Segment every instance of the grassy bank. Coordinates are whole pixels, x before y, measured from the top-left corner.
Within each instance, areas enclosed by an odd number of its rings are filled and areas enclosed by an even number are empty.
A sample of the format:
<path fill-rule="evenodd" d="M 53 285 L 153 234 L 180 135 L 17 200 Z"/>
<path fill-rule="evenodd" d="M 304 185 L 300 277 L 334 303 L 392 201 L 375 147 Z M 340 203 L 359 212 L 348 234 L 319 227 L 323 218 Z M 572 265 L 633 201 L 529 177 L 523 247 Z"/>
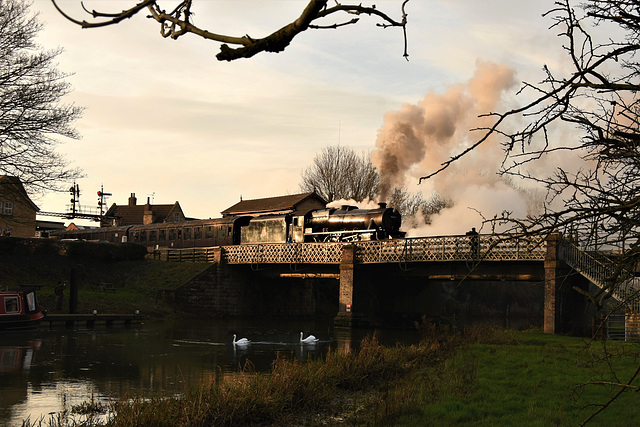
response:
<path fill-rule="evenodd" d="M 433 425 L 453 425 L 502 426 L 523 425 L 538 426 L 557 425 L 579 425 L 610 399 L 620 388 L 607 383 L 626 382 L 638 368 L 638 344 L 615 342 L 590 342 L 582 338 L 557 336 L 531 332 L 502 331 L 496 334 L 482 336 L 476 343 L 459 348 L 439 369 L 430 368 L 419 371 L 413 380 L 416 389 L 414 394 L 420 397 L 414 408 L 398 417 L 397 425 L 420 426 L 426 420 Z M 608 409 L 593 418 L 592 425 L 623 426 L 636 425 L 640 415 L 637 393 L 630 391 L 621 395 Z M 435 393 L 429 384 L 440 384 Z M 637 378 L 632 384 L 640 385 Z"/>
<path fill-rule="evenodd" d="M 278 359 L 268 374 L 254 373 L 249 367 L 230 379 L 218 378 L 178 397 L 124 397 L 112 405 L 116 415 L 106 423 L 111 426 L 312 425 L 387 425 L 410 426 L 443 425 L 504 426 L 523 425 L 579 425 L 620 388 L 592 382 L 625 381 L 636 368 L 638 357 L 636 344 L 588 342 L 579 338 L 552 336 L 536 332 L 518 332 L 484 328 L 471 328 L 465 335 L 442 333 L 426 327 L 427 334 L 418 346 L 383 347 L 374 338 L 366 339 L 358 352 L 331 352 L 320 360 L 303 361 Z M 636 425 L 640 413 L 636 393 L 631 391 L 621 395 L 618 400 L 592 420 L 593 425 L 622 426 Z M 95 420 L 89 419 L 85 425 L 99 425 Z M 50 425 L 61 425 L 53 420 Z"/>
<path fill-rule="evenodd" d="M 24 239 L 0 239 L 0 289 L 14 289 L 26 285 L 36 285 L 40 288 L 37 293 L 40 305 L 51 313 L 57 313 L 54 289 L 58 281 L 70 281 L 72 269 L 77 272 L 78 282 L 78 313 L 89 313 L 94 309 L 101 313 L 130 313 L 137 309 L 143 314 L 150 316 L 163 316 L 173 313 L 175 309 L 160 297 L 162 289 L 175 289 L 203 270 L 208 265 L 201 263 L 172 263 L 144 259 L 144 252 L 140 252 L 139 248 L 105 244 L 82 244 L 78 241 L 74 244 L 62 246 L 57 242 L 51 241 L 34 242 Z M 64 293 L 64 303 L 62 312 L 68 312 L 69 304 L 69 287 Z"/>

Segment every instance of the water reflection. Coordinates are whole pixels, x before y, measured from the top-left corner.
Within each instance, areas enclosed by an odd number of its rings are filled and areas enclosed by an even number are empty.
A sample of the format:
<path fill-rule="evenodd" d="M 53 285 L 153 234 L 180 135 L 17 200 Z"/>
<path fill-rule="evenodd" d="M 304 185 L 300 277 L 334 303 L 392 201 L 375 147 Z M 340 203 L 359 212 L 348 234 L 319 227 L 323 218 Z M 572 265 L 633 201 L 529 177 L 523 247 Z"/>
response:
<path fill-rule="evenodd" d="M 107 403 L 111 399 L 126 395 L 164 395 L 180 393 L 203 382 L 216 381 L 221 375 L 229 375 L 248 364 L 257 371 L 267 371 L 278 355 L 303 361 L 325 354 L 329 350 L 351 350 L 369 331 L 334 330 L 330 320 L 311 322 L 275 322 L 234 320 L 209 322 L 193 321 L 150 322 L 129 328 L 61 329 L 46 329 L 0 335 L 0 425 L 21 425 L 24 419 L 49 419 L 49 414 L 67 410 L 86 401 Z M 417 333 L 413 331 L 389 331 L 380 335 L 381 341 L 388 344 L 417 341 Z M 300 331 L 314 335 L 320 340 L 312 345 L 300 343 Z M 232 341 L 233 332 L 252 341 L 249 346 L 233 346 Z"/>

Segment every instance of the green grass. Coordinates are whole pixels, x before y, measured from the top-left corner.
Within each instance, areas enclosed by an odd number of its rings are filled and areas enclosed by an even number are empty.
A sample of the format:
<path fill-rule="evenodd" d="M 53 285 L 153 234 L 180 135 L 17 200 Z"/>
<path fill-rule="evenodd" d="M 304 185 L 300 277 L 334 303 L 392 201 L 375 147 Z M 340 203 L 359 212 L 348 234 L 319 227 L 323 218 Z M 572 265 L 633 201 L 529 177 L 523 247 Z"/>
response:
<path fill-rule="evenodd" d="M 579 425 L 620 388 L 594 384 L 579 386 L 594 381 L 625 382 L 635 370 L 639 362 L 637 344 L 608 343 L 606 348 L 599 342 L 589 342 L 582 338 L 555 336 L 531 332 L 513 333 L 514 341 L 489 343 L 482 340 L 459 351 L 442 365 L 439 374 L 427 369 L 418 375 L 417 383 L 428 384 L 434 374 L 440 377 L 441 386 L 434 396 L 419 392 L 423 400 L 414 410 L 397 418 L 398 425 L 446 425 L 503 426 L 524 425 L 536 426 L 559 425 Z M 622 426 L 635 425 L 640 415 L 637 392 L 626 392 L 607 410 L 593 418 L 593 425 Z M 466 384 L 462 387 L 456 386 L 456 382 Z M 423 391 L 429 388 L 418 386 Z"/>

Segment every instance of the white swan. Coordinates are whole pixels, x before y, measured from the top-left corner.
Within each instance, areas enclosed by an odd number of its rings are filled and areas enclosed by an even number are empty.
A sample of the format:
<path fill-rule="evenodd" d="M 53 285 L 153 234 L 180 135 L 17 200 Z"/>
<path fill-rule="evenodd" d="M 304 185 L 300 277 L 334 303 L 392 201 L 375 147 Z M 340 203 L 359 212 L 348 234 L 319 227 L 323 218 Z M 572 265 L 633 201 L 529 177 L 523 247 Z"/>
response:
<path fill-rule="evenodd" d="M 300 342 L 309 344 L 311 343 L 315 343 L 319 341 L 314 335 L 310 335 L 307 337 L 303 339 L 303 332 L 300 332 Z"/>
<path fill-rule="evenodd" d="M 250 344 L 250 340 L 249 340 L 246 338 L 242 338 L 236 341 L 236 334 L 234 334 L 233 337 L 233 342 L 232 340 L 233 345 L 246 345 Z"/>

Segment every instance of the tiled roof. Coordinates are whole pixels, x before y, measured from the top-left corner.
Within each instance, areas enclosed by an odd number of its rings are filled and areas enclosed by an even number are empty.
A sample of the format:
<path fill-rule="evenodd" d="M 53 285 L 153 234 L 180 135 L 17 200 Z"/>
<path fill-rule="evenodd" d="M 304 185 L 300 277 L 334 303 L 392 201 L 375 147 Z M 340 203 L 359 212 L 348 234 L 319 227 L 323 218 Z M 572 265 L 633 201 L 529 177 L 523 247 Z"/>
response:
<path fill-rule="evenodd" d="M 118 224 L 123 225 L 131 225 L 142 224 L 144 219 L 144 213 L 147 209 L 153 212 L 154 219 L 154 223 L 160 223 L 164 222 L 173 210 L 178 206 L 178 202 L 173 204 L 139 205 L 112 205 L 106 215 L 119 218 Z"/>
<path fill-rule="evenodd" d="M 308 198 L 314 197 L 326 204 L 324 200 L 314 192 L 290 195 L 258 199 L 248 200 L 243 200 L 221 212 L 224 215 L 238 215 L 265 212 L 294 211 L 296 206 Z"/>

